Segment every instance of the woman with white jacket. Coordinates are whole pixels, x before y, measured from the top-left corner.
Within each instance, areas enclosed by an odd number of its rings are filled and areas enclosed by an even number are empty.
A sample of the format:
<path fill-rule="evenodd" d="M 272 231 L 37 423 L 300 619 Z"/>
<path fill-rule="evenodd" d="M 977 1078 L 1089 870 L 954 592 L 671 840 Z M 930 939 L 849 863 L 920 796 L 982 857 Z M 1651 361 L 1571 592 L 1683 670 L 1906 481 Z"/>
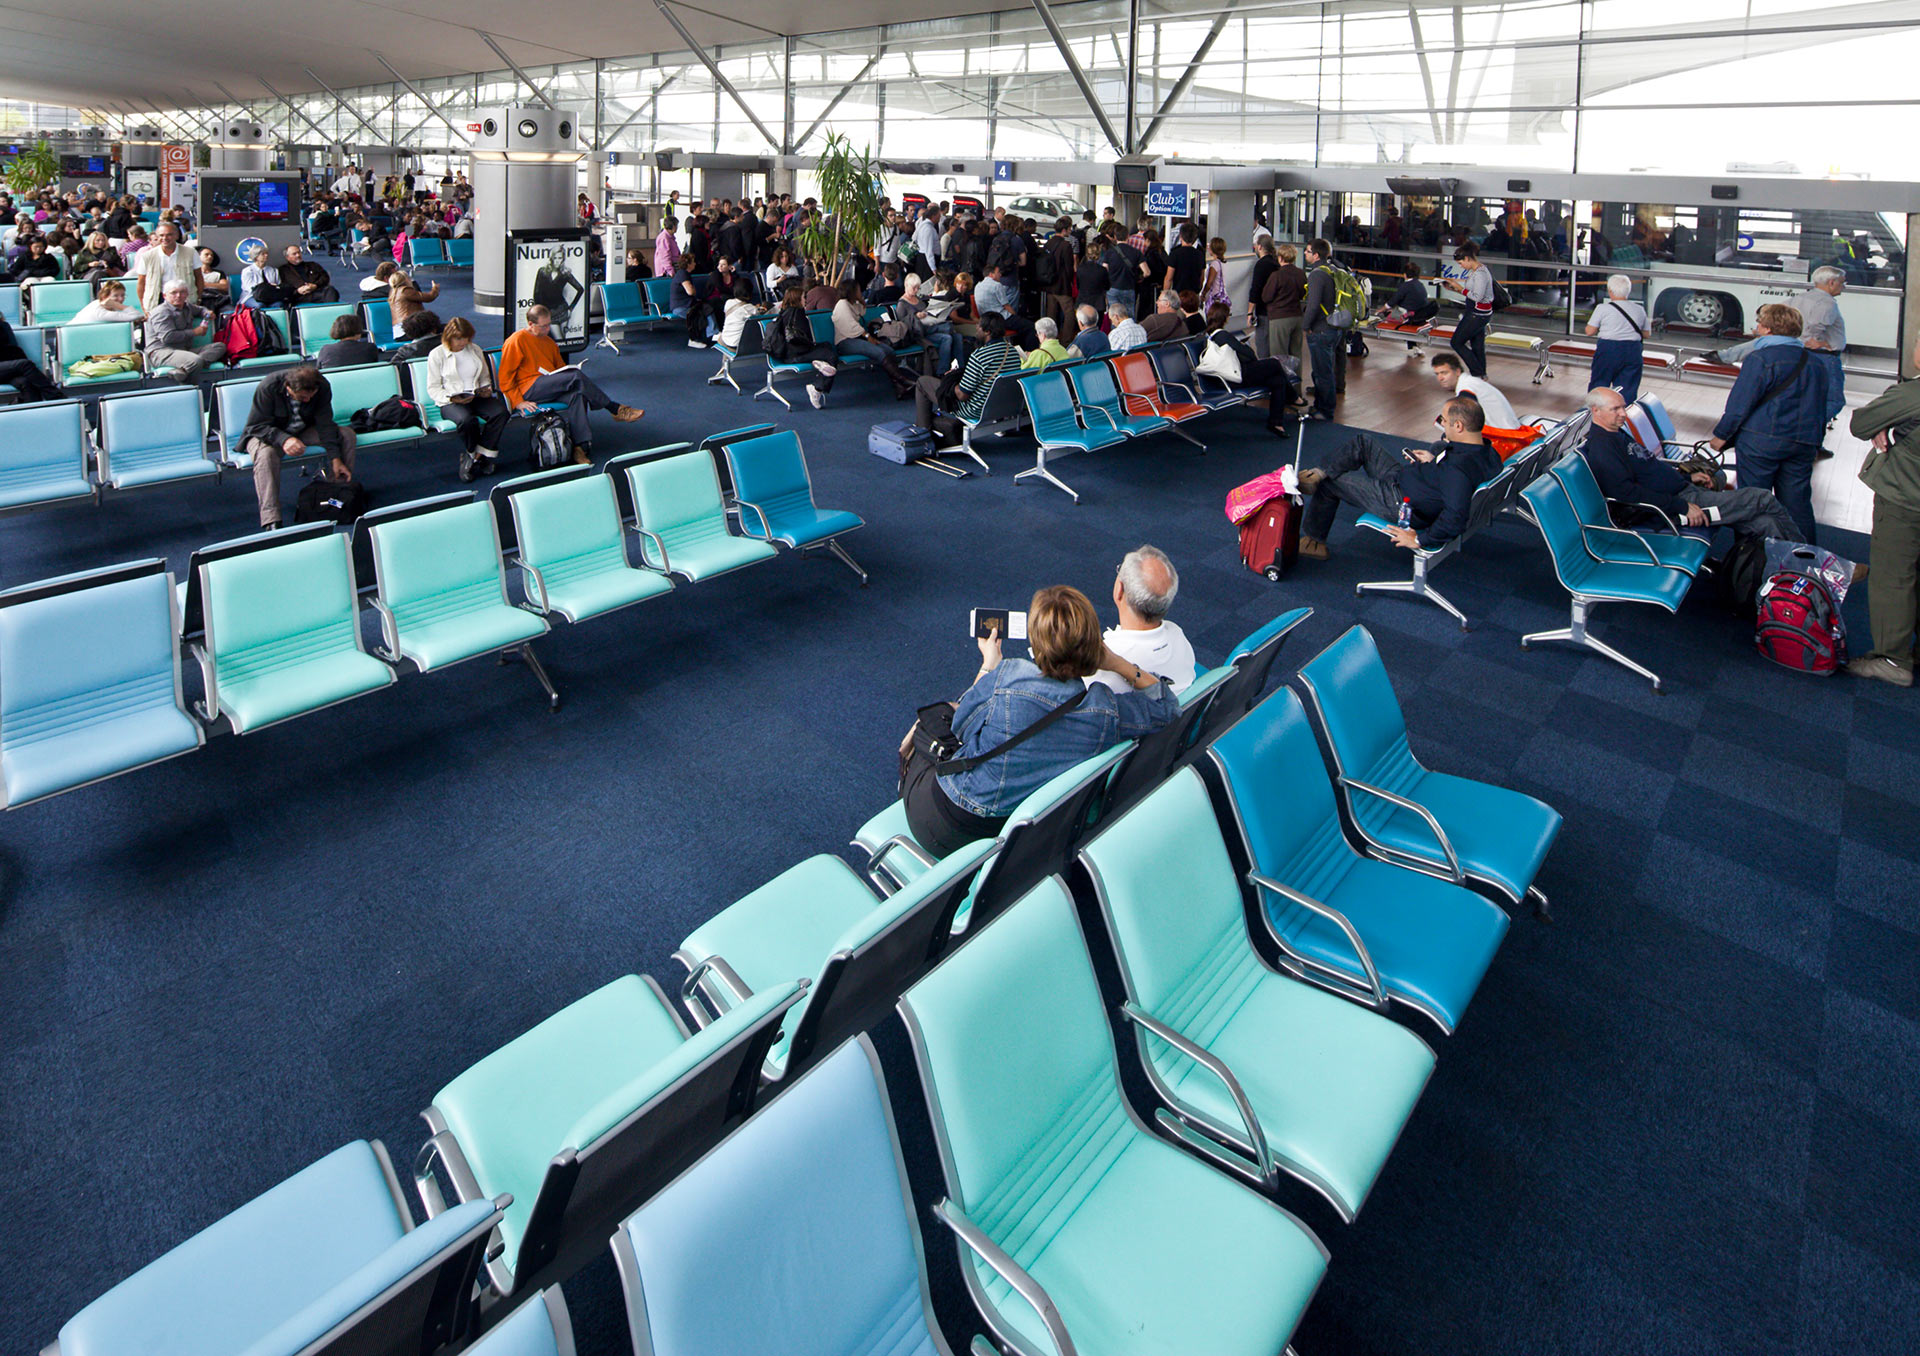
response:
<path fill-rule="evenodd" d="M 475 328 L 465 317 L 455 317 L 444 326 L 440 345 L 426 355 L 428 393 L 443 417 L 456 424 L 463 446 L 458 465 L 458 477 L 463 483 L 496 470 L 495 457 L 512 414 L 498 394 L 487 358 L 474 342 Z"/>

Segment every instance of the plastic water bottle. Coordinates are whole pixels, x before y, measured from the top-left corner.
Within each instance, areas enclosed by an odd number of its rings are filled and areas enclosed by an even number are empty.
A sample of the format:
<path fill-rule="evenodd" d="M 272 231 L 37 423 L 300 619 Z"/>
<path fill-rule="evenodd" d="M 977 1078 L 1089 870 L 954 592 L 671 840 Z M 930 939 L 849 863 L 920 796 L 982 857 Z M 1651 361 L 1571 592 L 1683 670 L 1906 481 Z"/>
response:
<path fill-rule="evenodd" d="M 1412 525 L 1412 510 L 1409 498 L 1403 498 L 1399 511 L 1397 526 L 1402 529 L 1409 529 Z"/>

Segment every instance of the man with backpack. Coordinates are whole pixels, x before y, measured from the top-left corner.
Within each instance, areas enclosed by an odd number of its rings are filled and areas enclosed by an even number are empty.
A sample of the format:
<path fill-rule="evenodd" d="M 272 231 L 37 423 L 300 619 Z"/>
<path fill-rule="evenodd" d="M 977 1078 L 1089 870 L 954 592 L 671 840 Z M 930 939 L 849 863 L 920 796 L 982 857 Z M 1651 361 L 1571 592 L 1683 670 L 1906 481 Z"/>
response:
<path fill-rule="evenodd" d="M 533 415 L 540 403 L 565 403 L 565 418 L 577 464 L 591 461 L 591 431 L 587 416 L 592 409 L 610 410 L 616 423 L 640 420 L 643 411 L 615 401 L 577 366 L 566 365 L 551 334 L 552 318 L 548 307 L 535 303 L 526 308 L 526 326 L 507 337 L 497 367 L 497 382 L 501 396 L 516 414 Z"/>
<path fill-rule="evenodd" d="M 1339 368 L 1346 335 L 1364 312 L 1364 300 L 1356 301 L 1352 274 L 1332 262 L 1332 246 L 1321 237 L 1306 243 L 1305 256 L 1309 268 L 1303 313 L 1306 323 L 1306 339 L 1313 384 L 1313 407 L 1309 417 L 1318 421 L 1332 421 L 1340 383 Z"/>
<path fill-rule="evenodd" d="M 245 451 L 251 456 L 261 527 L 276 530 L 283 520 L 279 497 L 279 474 L 283 458 L 300 456 L 315 448 L 328 457 L 332 478 L 340 482 L 351 481 L 356 443 L 353 430 L 339 426 L 333 418 L 331 387 L 315 366 L 304 364 L 286 371 L 269 375 L 256 386 L 243 436 Z"/>

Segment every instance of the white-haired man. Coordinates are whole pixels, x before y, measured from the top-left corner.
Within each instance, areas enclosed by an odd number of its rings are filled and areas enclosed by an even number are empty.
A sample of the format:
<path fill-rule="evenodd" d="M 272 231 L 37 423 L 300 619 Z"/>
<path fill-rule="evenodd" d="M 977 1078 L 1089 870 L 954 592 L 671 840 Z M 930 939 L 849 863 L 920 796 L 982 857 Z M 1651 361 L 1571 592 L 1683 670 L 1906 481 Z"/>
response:
<path fill-rule="evenodd" d="M 1845 405 L 1843 355 L 1847 342 L 1845 322 L 1836 301 L 1846 288 L 1846 275 L 1842 269 L 1829 265 L 1814 269 L 1809 277 L 1809 287 L 1784 303 L 1800 313 L 1802 321 L 1801 343 L 1809 352 L 1809 361 L 1827 368 L 1826 418 L 1829 424 Z M 1751 341 L 1716 352 L 1713 356 L 1723 362 L 1738 366 L 1759 342 L 1757 337 Z"/>
<path fill-rule="evenodd" d="M 1118 568 L 1112 596 L 1119 613 L 1120 626 L 1106 630 L 1104 639 L 1112 653 L 1163 679 L 1176 694 L 1193 682 L 1197 670 L 1193 648 L 1179 627 L 1165 618 L 1179 590 L 1179 576 L 1167 554 L 1152 545 L 1142 545 L 1124 556 Z M 1131 690 L 1133 685 L 1119 673 L 1101 669 L 1087 682 L 1103 682 L 1117 692 Z"/>
<path fill-rule="evenodd" d="M 174 277 L 163 284 L 160 303 L 148 312 L 144 324 L 145 346 L 149 369 L 164 366 L 171 368 L 173 378 L 183 384 L 191 383 L 210 365 L 224 361 L 227 355 L 226 346 L 216 341 L 195 347 L 196 341 L 208 337 L 212 323 L 208 310 L 191 303 L 188 283 Z"/>
<path fill-rule="evenodd" d="M 1651 326 L 1643 307 L 1629 299 L 1633 281 L 1626 275 L 1616 273 L 1607 279 L 1608 297 L 1595 307 L 1585 327 L 1585 333 L 1597 340 L 1590 370 L 1589 389 L 1612 387 L 1620 391 L 1627 403 L 1635 401 L 1643 372 L 1644 355 L 1643 340 L 1651 335 Z"/>

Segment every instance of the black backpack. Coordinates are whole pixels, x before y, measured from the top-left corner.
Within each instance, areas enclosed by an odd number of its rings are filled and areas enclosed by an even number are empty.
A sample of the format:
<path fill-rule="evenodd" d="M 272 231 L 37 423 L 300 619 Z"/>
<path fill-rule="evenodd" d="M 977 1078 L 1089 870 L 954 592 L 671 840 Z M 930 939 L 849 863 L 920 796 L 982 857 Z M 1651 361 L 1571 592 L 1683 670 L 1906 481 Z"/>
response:
<path fill-rule="evenodd" d="M 357 480 L 337 481 L 321 478 L 314 478 L 305 482 L 297 497 L 294 519 L 296 523 L 327 521 L 343 525 L 352 523 L 365 513 L 370 504 L 370 498 L 366 490 Z"/>
<path fill-rule="evenodd" d="M 419 428 L 424 427 L 420 406 L 397 396 L 388 396 L 371 408 L 356 410 L 350 418 L 351 427 L 358 433 L 396 429 Z"/>
<path fill-rule="evenodd" d="M 1035 250 L 1034 267 L 1034 281 L 1042 287 L 1050 287 L 1056 282 L 1058 277 L 1054 255 L 1050 247 L 1044 245 Z"/>
<path fill-rule="evenodd" d="M 1755 619 L 1759 594 L 1769 577 L 1764 538 L 1757 535 L 1742 534 L 1738 536 L 1719 569 L 1723 584 L 1726 604 L 1736 615 L 1748 620 Z"/>
<path fill-rule="evenodd" d="M 530 428 L 530 458 L 537 469 L 545 470 L 569 464 L 573 458 L 573 447 L 566 418 L 557 412 L 547 411 L 535 415 Z"/>

